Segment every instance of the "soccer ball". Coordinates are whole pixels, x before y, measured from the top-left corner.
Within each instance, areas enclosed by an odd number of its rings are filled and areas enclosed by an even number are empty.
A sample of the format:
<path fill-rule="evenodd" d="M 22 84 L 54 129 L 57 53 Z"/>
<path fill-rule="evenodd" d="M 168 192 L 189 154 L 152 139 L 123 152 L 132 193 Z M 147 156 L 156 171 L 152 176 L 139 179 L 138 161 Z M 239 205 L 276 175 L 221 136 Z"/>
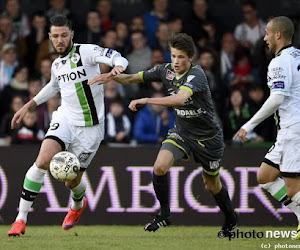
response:
<path fill-rule="evenodd" d="M 52 159 L 50 163 L 50 172 L 54 178 L 62 182 L 70 181 L 75 179 L 77 177 L 80 167 L 80 163 L 77 157 L 73 154 L 69 152 L 63 151 L 58 153 L 57 153 Z"/>

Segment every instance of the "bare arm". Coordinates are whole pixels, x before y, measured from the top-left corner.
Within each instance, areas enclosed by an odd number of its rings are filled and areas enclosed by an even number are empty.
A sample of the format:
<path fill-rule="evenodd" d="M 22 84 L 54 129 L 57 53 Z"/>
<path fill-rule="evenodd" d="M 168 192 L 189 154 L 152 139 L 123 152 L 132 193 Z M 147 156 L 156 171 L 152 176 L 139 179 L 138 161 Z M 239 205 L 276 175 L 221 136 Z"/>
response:
<path fill-rule="evenodd" d="M 28 109 L 33 108 L 37 106 L 36 102 L 32 99 L 30 101 L 25 104 L 22 108 L 15 113 L 12 119 L 11 124 L 11 129 L 13 129 L 17 126 L 16 125 L 20 123 L 26 114 L 28 110 Z"/>
<path fill-rule="evenodd" d="M 110 73 L 102 74 L 98 75 L 92 78 L 88 81 L 88 84 L 92 85 L 93 84 L 97 82 L 98 82 L 98 85 L 100 85 L 112 79 L 124 85 L 126 85 L 134 83 L 142 82 L 142 81 L 138 73 L 134 74 L 113 74 L 113 72 L 108 72 Z"/>
<path fill-rule="evenodd" d="M 192 95 L 189 91 L 182 89 L 175 95 L 157 98 L 144 98 L 131 101 L 130 105 L 129 103 L 129 108 L 133 111 L 137 111 L 136 107 L 137 105 L 152 104 L 160 105 L 165 106 L 179 106 L 183 105 L 186 100 Z"/>

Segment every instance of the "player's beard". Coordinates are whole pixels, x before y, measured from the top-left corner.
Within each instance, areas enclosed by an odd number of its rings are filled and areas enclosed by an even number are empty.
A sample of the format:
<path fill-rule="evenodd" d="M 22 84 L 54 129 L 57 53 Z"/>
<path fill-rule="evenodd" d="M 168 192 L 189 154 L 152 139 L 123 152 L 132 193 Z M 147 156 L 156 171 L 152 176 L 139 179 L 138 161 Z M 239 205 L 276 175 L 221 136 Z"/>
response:
<path fill-rule="evenodd" d="M 54 46 L 53 46 L 55 50 L 59 55 L 61 57 L 65 57 L 71 50 L 73 46 L 72 38 L 71 40 L 70 38 L 70 40 L 67 47 L 66 48 L 63 52 L 58 52 L 55 48 Z M 53 45 L 53 43 L 51 44 Z"/>

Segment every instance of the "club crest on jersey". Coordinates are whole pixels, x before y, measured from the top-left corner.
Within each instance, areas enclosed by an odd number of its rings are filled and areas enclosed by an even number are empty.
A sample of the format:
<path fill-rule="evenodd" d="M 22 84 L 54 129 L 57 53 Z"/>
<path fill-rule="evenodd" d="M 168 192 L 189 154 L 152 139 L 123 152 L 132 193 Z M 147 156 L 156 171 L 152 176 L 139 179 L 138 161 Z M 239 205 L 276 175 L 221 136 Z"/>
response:
<path fill-rule="evenodd" d="M 78 53 L 74 53 L 71 58 L 71 61 L 75 64 L 77 64 L 80 59 L 80 55 Z"/>
<path fill-rule="evenodd" d="M 166 75 L 166 79 L 169 80 L 173 80 L 175 77 L 175 73 L 170 70 L 167 70 Z"/>

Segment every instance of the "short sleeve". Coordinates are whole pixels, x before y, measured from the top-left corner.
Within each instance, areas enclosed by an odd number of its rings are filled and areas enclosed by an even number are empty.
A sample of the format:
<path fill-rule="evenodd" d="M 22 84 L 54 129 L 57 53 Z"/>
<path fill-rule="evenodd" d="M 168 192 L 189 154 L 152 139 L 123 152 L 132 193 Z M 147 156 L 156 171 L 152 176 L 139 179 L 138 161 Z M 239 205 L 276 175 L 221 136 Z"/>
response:
<path fill-rule="evenodd" d="M 192 95 L 197 92 L 201 92 L 206 91 L 207 84 L 207 80 L 205 75 L 202 69 L 196 68 L 190 72 L 186 79 L 186 81 L 180 88 L 180 89 L 184 89 L 190 92 Z"/>
<path fill-rule="evenodd" d="M 144 82 L 161 81 L 162 77 L 161 78 L 164 67 L 163 65 L 159 65 L 159 66 L 154 67 L 146 71 L 139 72 L 140 77 Z"/>

